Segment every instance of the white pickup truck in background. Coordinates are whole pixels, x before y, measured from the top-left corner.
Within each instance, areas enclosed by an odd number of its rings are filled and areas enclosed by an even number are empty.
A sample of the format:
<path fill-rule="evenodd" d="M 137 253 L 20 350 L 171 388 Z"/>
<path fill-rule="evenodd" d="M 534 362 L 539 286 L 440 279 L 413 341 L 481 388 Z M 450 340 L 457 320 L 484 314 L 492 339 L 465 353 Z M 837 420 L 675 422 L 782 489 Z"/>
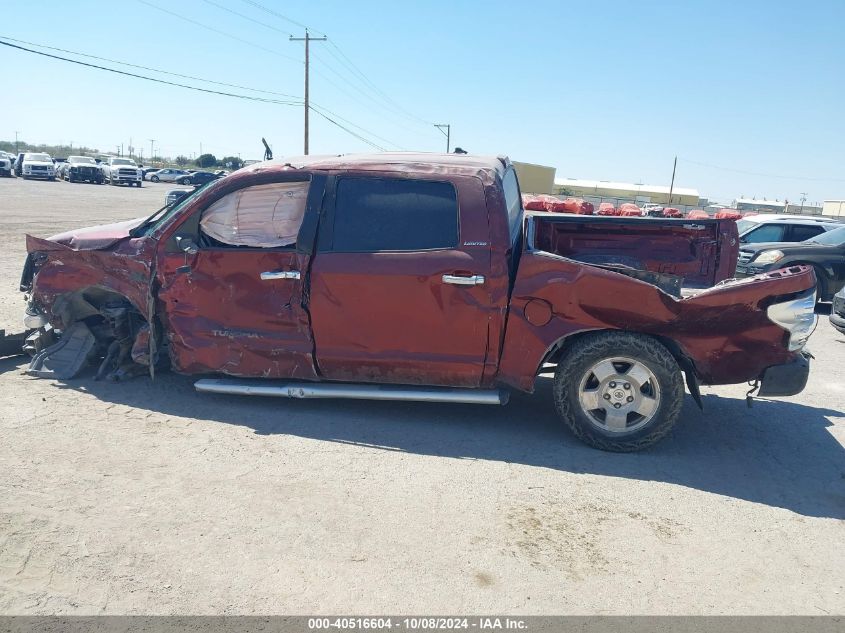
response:
<path fill-rule="evenodd" d="M 109 184 L 126 184 L 141 187 L 143 179 L 143 172 L 132 159 L 119 157 L 113 157 L 109 159 L 107 164 L 102 164 L 105 182 Z"/>

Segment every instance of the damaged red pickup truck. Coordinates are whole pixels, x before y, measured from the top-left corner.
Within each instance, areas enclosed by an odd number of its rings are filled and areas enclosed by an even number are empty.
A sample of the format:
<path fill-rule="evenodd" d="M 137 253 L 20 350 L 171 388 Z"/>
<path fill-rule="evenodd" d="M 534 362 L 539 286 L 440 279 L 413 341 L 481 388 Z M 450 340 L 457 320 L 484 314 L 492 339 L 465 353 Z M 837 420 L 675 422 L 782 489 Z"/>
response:
<path fill-rule="evenodd" d="M 505 404 L 509 389 L 532 392 L 538 373 L 554 371 L 553 397 L 560 417 L 577 436 L 598 449 L 636 451 L 664 437 L 680 415 L 685 381 L 699 405 L 698 385 L 760 381 L 760 395 L 793 395 L 803 390 L 810 366 L 804 346 L 814 327 L 815 281 L 810 267 L 795 267 L 741 280 L 731 280 L 739 245 L 734 221 L 599 217 L 523 213 L 517 177 L 508 159 L 450 155 L 377 154 L 259 163 L 208 185 L 146 219 L 70 232 L 47 239 L 27 236 L 28 256 L 20 288 L 29 295 L 26 320 L 32 375 L 70 378 L 92 361 L 99 363 L 98 377 L 118 379 L 168 364 L 183 374 L 228 374 L 196 382 L 199 391 L 293 397 L 341 397 Z"/>

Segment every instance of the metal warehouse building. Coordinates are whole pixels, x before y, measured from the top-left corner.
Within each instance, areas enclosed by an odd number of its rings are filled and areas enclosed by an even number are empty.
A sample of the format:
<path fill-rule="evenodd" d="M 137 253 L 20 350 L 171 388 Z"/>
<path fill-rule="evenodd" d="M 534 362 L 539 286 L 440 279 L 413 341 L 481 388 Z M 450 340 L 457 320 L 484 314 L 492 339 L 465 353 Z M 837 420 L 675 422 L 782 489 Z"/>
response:
<path fill-rule="evenodd" d="M 695 189 L 679 187 L 674 187 L 670 198 L 668 186 L 606 181 L 586 180 L 566 178 L 557 178 L 554 182 L 554 194 L 607 199 L 613 199 L 623 201 L 628 200 L 634 202 L 696 206 L 700 204 L 699 192 Z"/>

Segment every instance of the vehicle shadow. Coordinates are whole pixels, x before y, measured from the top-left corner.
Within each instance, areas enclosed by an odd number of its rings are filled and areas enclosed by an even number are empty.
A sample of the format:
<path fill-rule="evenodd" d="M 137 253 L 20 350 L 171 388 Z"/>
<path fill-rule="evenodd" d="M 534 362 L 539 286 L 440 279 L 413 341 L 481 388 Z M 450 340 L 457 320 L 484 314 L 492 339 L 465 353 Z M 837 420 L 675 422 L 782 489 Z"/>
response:
<path fill-rule="evenodd" d="M 750 410 L 743 399 L 704 395 L 704 413 L 687 396 L 681 419 L 671 435 L 652 448 L 636 454 L 613 454 L 589 448 L 573 437 L 558 420 L 552 402 L 550 378 L 539 377 L 535 395 L 515 394 L 506 407 L 493 406 L 369 401 L 296 400 L 203 394 L 194 391 L 192 378 L 167 373 L 152 381 L 147 377 L 120 384 L 98 382 L 85 378 L 55 386 L 88 392 L 102 400 L 174 416 L 249 427 L 260 435 L 279 434 L 434 456 L 507 462 L 574 473 L 586 473 L 646 481 L 660 481 L 785 509 L 811 517 L 845 518 L 845 449 L 829 431 L 829 416 L 841 416 L 842 412 L 785 401 L 756 400 Z"/>

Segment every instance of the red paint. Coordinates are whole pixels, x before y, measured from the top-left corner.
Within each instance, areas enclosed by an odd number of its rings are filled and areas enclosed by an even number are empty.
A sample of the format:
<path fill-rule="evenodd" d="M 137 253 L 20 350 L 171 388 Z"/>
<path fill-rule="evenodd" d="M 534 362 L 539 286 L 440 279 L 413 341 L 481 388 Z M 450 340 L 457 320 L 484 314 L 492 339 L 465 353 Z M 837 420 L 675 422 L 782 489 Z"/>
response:
<path fill-rule="evenodd" d="M 649 284 L 574 260 L 606 262 L 610 256 L 627 258 L 646 270 L 684 276 L 688 285 L 711 285 L 732 275 L 738 247 L 734 222 L 605 218 L 544 214 L 531 217 L 518 266 L 514 264 L 506 206 L 501 181 L 506 163 L 493 159 L 446 155 L 379 155 L 301 160 L 296 167 L 267 162 L 240 171 L 207 187 L 146 238 L 128 238 L 129 225 L 100 227 L 46 240 L 28 237 L 28 252 L 39 254 L 32 298 L 49 312 L 62 295 L 93 285 L 124 294 L 142 313 L 160 320 L 175 369 L 187 373 L 222 372 L 235 375 L 486 387 L 503 384 L 530 391 L 540 362 L 563 337 L 604 328 L 647 333 L 673 342 L 706 383 L 731 383 L 756 378 L 765 367 L 788 361 L 784 331 L 767 320 L 764 308 L 776 298 L 813 287 L 813 272 L 805 268 L 716 287 L 689 298 L 677 300 Z M 175 247 L 175 235 L 197 238 L 196 225 L 203 210 L 225 194 L 242 187 L 276 181 L 314 179 L 305 226 L 319 227 L 321 206 L 331 195 L 331 176 L 350 174 L 451 181 L 458 192 L 461 237 L 455 248 L 411 253 L 340 253 L 320 251 L 312 233 L 303 230 L 296 249 L 203 248 L 188 256 Z M 443 284 L 442 275 L 484 275 L 483 285 L 462 286 Z M 261 272 L 299 270 L 301 279 L 261 281 Z"/>

